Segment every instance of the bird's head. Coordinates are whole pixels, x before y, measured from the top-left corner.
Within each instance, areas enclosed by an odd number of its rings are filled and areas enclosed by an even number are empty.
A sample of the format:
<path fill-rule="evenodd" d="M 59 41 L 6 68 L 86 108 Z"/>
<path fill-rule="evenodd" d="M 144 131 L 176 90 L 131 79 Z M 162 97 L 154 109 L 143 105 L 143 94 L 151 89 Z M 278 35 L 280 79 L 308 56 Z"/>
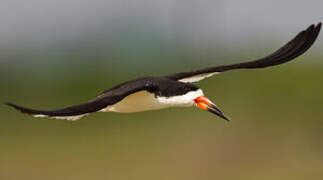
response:
<path fill-rule="evenodd" d="M 194 99 L 194 105 L 198 108 L 209 111 L 210 112 L 217 115 L 222 118 L 228 121 L 230 121 L 230 119 L 226 116 L 224 114 L 213 102 L 206 97 L 204 96 L 200 96 Z"/>
<path fill-rule="evenodd" d="M 229 121 L 229 118 L 225 116 L 223 112 L 210 100 L 206 97 L 205 97 L 203 92 L 200 88 L 195 85 L 188 83 L 184 83 L 176 81 L 165 80 L 163 79 L 166 82 L 159 82 L 157 88 L 153 89 L 152 92 L 154 92 L 157 98 L 157 101 L 165 107 L 188 107 L 195 106 L 198 108 L 209 111 L 210 112 L 217 115 L 222 118 L 228 121 Z"/>

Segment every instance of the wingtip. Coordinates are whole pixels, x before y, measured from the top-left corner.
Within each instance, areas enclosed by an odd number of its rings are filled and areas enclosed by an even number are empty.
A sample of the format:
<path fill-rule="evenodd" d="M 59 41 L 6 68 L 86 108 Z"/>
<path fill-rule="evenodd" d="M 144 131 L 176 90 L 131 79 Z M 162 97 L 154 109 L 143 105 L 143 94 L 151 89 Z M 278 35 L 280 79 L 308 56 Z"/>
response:
<path fill-rule="evenodd" d="M 14 107 L 14 104 L 9 102 L 4 102 L 2 103 L 8 106 Z"/>
<path fill-rule="evenodd" d="M 313 24 L 309 25 L 307 29 L 304 31 L 311 31 L 315 29 L 319 31 L 320 31 L 322 24 L 322 22 L 318 22 L 317 24 Z"/>
<path fill-rule="evenodd" d="M 322 24 L 322 22 L 320 22 L 316 25 L 316 30 L 317 28 L 319 32 L 320 31 Z"/>
<path fill-rule="evenodd" d="M 31 115 L 34 113 L 29 112 L 28 109 L 25 108 L 9 102 L 4 102 L 4 104 L 9 106 L 21 112 L 22 113 L 28 114 Z"/>
<path fill-rule="evenodd" d="M 20 107 L 12 103 L 8 102 L 4 102 L 5 105 L 9 106 L 21 111 L 21 108 L 18 108 Z"/>

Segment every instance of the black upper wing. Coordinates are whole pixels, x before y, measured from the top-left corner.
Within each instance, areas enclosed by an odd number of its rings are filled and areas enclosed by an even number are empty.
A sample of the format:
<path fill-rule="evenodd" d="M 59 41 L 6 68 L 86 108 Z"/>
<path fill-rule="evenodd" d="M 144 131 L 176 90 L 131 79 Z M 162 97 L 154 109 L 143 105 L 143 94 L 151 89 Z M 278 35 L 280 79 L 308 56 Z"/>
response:
<path fill-rule="evenodd" d="M 294 38 L 282 47 L 273 53 L 263 58 L 257 60 L 241 63 L 221 66 L 211 67 L 194 71 L 177 73 L 165 76 L 165 77 L 173 80 L 177 80 L 186 82 L 194 82 L 203 79 L 212 75 L 216 72 L 222 72 L 234 69 L 245 69 L 262 68 L 281 64 L 289 61 L 297 57 L 302 54 L 309 49 L 316 39 L 317 38 L 321 28 L 321 23 L 310 26 L 305 30 L 296 35 Z M 195 79 L 189 80 L 189 78 L 197 78 Z"/>

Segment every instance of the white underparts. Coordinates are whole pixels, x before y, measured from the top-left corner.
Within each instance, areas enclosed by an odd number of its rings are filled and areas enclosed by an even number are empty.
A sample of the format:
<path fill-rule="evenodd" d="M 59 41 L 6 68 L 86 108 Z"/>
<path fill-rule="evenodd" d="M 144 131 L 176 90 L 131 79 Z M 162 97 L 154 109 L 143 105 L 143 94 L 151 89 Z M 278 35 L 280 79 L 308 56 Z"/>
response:
<path fill-rule="evenodd" d="M 199 89 L 195 91 L 191 91 L 183 95 L 174 96 L 170 97 L 157 97 L 152 93 L 145 91 L 140 91 L 136 93 L 129 95 L 119 102 L 113 105 L 101 110 L 101 111 L 105 112 L 106 111 L 110 111 L 124 113 L 137 112 L 151 110 L 161 109 L 171 107 L 189 107 L 194 105 L 194 99 L 198 97 L 203 96 L 203 91 Z"/>

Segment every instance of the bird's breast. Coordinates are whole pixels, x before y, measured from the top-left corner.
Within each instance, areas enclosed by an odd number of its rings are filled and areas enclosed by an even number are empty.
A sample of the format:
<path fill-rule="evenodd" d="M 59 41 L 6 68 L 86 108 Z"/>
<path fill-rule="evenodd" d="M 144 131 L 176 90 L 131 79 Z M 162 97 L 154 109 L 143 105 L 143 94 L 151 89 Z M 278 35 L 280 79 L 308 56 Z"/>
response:
<path fill-rule="evenodd" d="M 146 91 L 140 91 L 133 94 L 129 95 L 120 101 L 113 105 L 109 106 L 101 111 L 110 111 L 123 113 L 127 113 L 144 111 L 164 108 L 168 107 L 158 101 L 154 94 Z"/>

